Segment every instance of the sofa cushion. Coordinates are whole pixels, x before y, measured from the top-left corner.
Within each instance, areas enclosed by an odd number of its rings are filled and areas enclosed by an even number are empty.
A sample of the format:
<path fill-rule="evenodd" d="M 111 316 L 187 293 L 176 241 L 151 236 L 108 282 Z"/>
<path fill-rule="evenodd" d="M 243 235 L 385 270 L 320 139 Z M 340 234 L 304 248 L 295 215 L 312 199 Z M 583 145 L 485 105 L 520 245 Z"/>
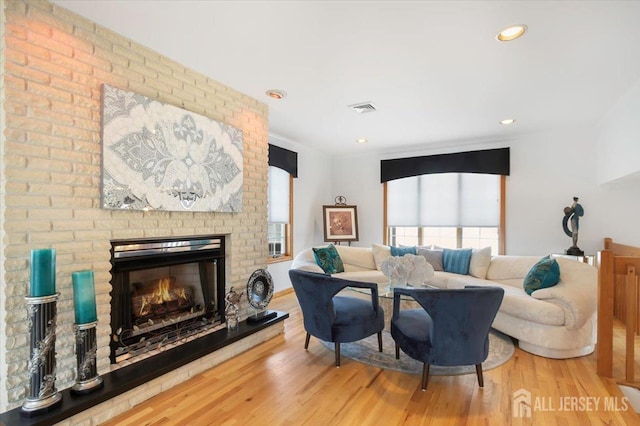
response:
<path fill-rule="evenodd" d="M 330 244 L 329 246 L 321 248 L 313 248 L 313 252 L 317 263 L 323 270 L 327 274 L 333 274 L 341 272 L 344 272 L 344 266 L 339 254 L 334 245 Z"/>
<path fill-rule="evenodd" d="M 469 274 L 469 267 L 472 253 L 472 249 L 449 249 L 445 248 L 443 251 L 443 263 L 444 271 L 465 275 Z"/>
<path fill-rule="evenodd" d="M 391 256 L 390 247 L 385 245 L 377 244 L 372 244 L 372 250 L 375 263 L 377 271 L 381 269 L 381 265 L 385 260 Z"/>
<path fill-rule="evenodd" d="M 337 245 L 336 248 L 343 262 L 345 272 L 349 271 L 368 270 L 376 270 L 376 265 L 370 248 L 366 247 L 355 247 L 343 245 Z"/>
<path fill-rule="evenodd" d="M 556 326 L 562 326 L 566 324 L 565 310 L 560 306 L 551 302 L 534 298 L 529 296 L 521 289 L 514 288 L 509 286 L 502 286 L 505 292 L 500 311 L 510 315 L 514 317 L 523 319 L 535 323 Z"/>
<path fill-rule="evenodd" d="M 487 271 L 486 279 L 511 285 L 522 289 L 522 283 L 524 278 L 533 265 L 541 258 L 538 256 L 516 256 L 498 255 L 492 257 L 491 262 Z"/>
<path fill-rule="evenodd" d="M 506 285 L 473 277 L 469 275 L 465 276 L 450 274 L 448 279 L 447 288 L 463 288 L 467 286 L 486 287 L 499 287 L 504 289 L 505 293 L 500 308 L 500 312 L 506 313 L 514 317 L 523 319 L 534 323 L 558 326 L 565 325 L 566 321 L 565 311 L 562 306 L 543 300 L 539 300 L 526 294 L 522 288 L 516 288 Z"/>
<path fill-rule="evenodd" d="M 523 285 L 525 292 L 530 295 L 536 290 L 544 288 L 548 288 L 554 286 L 559 282 L 560 276 L 560 269 L 557 261 L 547 256 L 539 260 L 530 270 L 526 276 Z"/>
<path fill-rule="evenodd" d="M 480 249 L 472 249 L 472 253 L 469 268 L 469 274 L 473 276 L 478 278 L 485 279 L 487 274 L 488 269 L 491 261 L 491 247 L 487 247 Z"/>
<path fill-rule="evenodd" d="M 434 250 L 423 247 L 417 247 L 416 250 L 417 255 L 424 256 L 427 262 L 431 264 L 435 271 L 444 271 L 443 264 L 443 250 Z"/>
<path fill-rule="evenodd" d="M 457 274 L 453 274 L 442 271 L 435 271 L 434 276 L 428 279 L 426 284 L 432 286 L 439 288 L 448 288 L 448 283 L 450 276 L 454 276 Z"/>

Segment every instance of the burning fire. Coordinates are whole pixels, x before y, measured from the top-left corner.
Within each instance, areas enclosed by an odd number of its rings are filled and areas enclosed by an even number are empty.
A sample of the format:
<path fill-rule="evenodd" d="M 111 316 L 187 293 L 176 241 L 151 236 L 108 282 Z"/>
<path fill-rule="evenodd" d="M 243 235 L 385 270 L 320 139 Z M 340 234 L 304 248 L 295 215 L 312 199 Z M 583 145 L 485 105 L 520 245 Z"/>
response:
<path fill-rule="evenodd" d="M 150 291 L 137 297 L 139 309 L 137 309 L 138 316 L 145 316 L 150 314 L 156 310 L 158 306 L 169 304 L 174 307 L 168 309 L 171 310 L 189 303 L 190 297 L 188 293 L 188 288 L 183 286 L 175 286 L 173 278 L 168 277 L 157 279 Z"/>
<path fill-rule="evenodd" d="M 170 292 L 171 288 L 171 278 L 162 278 L 158 280 L 158 283 L 155 289 L 151 295 L 151 304 L 162 304 L 163 302 L 167 302 L 175 300 L 175 293 L 173 296 Z"/>

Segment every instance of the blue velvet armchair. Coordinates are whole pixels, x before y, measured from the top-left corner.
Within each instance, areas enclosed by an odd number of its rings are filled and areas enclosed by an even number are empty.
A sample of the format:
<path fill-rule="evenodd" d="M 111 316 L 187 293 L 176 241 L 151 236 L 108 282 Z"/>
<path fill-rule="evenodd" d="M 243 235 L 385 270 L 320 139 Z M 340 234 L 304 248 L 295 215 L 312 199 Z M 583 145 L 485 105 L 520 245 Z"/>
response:
<path fill-rule="evenodd" d="M 497 287 L 469 287 L 462 289 L 394 288 L 394 296 L 393 315 L 391 321 L 391 333 L 395 343 L 396 358 L 399 359 L 399 349 L 414 359 L 423 362 L 422 389 L 426 391 L 430 365 L 448 366 L 475 365 L 479 386 L 483 387 L 482 363 L 488 357 L 489 345 L 488 334 L 504 295 L 504 290 Z M 421 308 L 400 310 L 401 296 L 408 296 L 416 300 Z"/>
<path fill-rule="evenodd" d="M 308 349 L 311 334 L 322 341 L 335 343 L 335 361 L 336 367 L 340 367 L 340 344 L 360 340 L 377 333 L 379 350 L 382 353 L 382 331 L 384 327 L 384 313 L 378 302 L 378 289 L 377 284 L 352 281 L 337 278 L 327 275 L 299 270 L 290 270 L 289 274 L 294 290 L 302 311 L 304 327 L 306 332 L 305 349 Z M 355 287 L 371 289 L 371 301 L 355 297 L 344 296 L 336 294 L 347 287 Z"/>

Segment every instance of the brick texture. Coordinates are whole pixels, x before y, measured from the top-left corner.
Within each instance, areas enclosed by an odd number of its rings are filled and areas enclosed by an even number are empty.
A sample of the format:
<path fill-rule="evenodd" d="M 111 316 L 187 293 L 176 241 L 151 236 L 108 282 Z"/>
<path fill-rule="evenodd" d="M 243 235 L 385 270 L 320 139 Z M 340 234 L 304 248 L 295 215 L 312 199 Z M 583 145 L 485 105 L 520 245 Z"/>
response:
<path fill-rule="evenodd" d="M 109 30 L 44 0 L 5 0 L 3 36 L 5 54 L 0 69 L 4 89 L 0 92 L 5 116 L 0 141 L 2 169 L 6 181 L 1 192 L 2 218 L 2 261 L 0 286 L 6 345 L 2 345 L 2 373 L 11 372 L 9 381 L 6 374 L 0 374 L 0 412 L 22 405 L 27 383 L 26 361 L 28 353 L 25 297 L 29 286 L 29 257 L 32 249 L 50 247 L 57 249 L 57 289 L 59 293 L 57 339 L 57 388 L 62 389 L 73 385 L 75 374 L 71 272 L 84 269 L 94 269 L 98 307 L 98 369 L 101 374 L 109 371 L 110 239 L 203 234 L 226 234 L 230 259 L 226 286 L 243 287 L 253 271 L 267 266 L 267 229 L 268 111 L 266 105 Z M 101 158 L 100 113 L 102 84 L 108 84 L 139 93 L 237 127 L 243 131 L 244 151 L 244 207 L 241 213 L 128 212 L 100 209 Z M 94 424 L 95 419 L 103 420 L 129 406 L 127 401 L 105 403 L 107 413 L 92 410 L 89 421 L 85 416 L 78 424 Z M 154 392 L 142 391 L 132 397 L 139 400 Z"/>

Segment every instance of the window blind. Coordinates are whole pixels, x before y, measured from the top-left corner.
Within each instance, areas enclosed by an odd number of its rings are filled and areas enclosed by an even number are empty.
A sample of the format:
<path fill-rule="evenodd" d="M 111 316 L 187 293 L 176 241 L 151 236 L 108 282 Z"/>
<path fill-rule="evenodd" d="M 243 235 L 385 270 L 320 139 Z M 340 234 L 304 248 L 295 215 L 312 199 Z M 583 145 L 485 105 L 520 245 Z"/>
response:
<path fill-rule="evenodd" d="M 270 166 L 268 180 L 268 219 L 269 223 L 277 223 L 288 224 L 290 220 L 289 216 L 290 210 L 289 196 L 290 188 L 290 174 L 286 171 L 280 168 L 274 166 Z"/>
<path fill-rule="evenodd" d="M 461 173 L 443 173 L 441 174 L 429 174 L 398 179 L 387 182 L 387 226 L 430 227 L 499 227 L 500 213 L 500 175 Z"/>

